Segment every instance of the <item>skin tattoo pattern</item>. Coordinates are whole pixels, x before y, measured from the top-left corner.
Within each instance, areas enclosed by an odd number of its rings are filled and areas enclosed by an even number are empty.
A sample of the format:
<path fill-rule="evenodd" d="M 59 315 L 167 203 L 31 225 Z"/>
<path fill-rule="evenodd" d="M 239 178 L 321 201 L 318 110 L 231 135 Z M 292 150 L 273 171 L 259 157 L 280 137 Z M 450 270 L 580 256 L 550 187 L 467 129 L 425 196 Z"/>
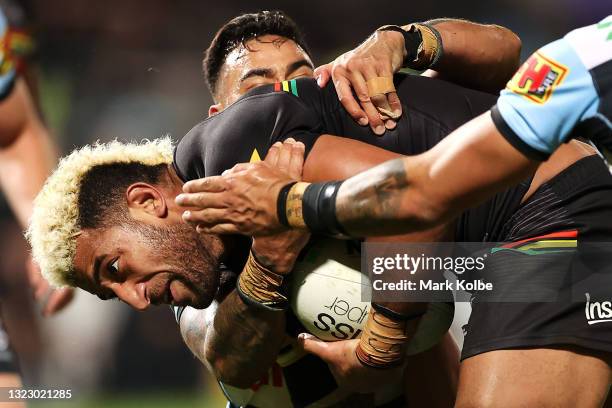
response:
<path fill-rule="evenodd" d="M 402 159 L 397 159 L 381 166 L 374 179 L 378 179 L 372 186 L 372 179 L 359 178 L 352 183 L 348 184 L 338 197 L 336 205 L 336 214 L 341 224 L 348 230 L 358 230 L 369 223 L 369 218 L 382 218 L 391 219 L 396 217 L 400 206 L 401 194 L 396 194 L 407 185 L 407 177 Z"/>

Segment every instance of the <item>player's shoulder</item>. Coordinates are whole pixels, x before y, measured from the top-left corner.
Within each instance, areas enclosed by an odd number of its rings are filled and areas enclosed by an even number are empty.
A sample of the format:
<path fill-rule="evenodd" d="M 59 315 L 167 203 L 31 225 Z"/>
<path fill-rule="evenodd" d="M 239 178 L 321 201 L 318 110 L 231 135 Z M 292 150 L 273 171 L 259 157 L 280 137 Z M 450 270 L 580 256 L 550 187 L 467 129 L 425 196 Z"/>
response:
<path fill-rule="evenodd" d="M 204 176 L 204 162 L 202 154 L 204 147 L 205 140 L 201 137 L 202 133 L 201 128 L 204 122 L 200 122 L 190 130 L 187 134 L 182 137 L 174 148 L 173 157 L 173 166 L 178 176 L 184 181 L 186 181 L 202 177 Z"/>
<path fill-rule="evenodd" d="M 589 138 L 598 135 L 600 124 L 592 125 L 594 119 L 601 120 L 609 129 L 609 120 L 610 78 L 612 51 L 612 18 L 608 17 L 601 22 L 574 30 L 563 37 L 542 47 L 530 56 L 507 84 L 492 111 L 492 117 L 499 131 L 516 147 L 527 155 L 542 161 L 563 142 L 574 135 L 574 130 L 580 127 L 581 136 Z"/>

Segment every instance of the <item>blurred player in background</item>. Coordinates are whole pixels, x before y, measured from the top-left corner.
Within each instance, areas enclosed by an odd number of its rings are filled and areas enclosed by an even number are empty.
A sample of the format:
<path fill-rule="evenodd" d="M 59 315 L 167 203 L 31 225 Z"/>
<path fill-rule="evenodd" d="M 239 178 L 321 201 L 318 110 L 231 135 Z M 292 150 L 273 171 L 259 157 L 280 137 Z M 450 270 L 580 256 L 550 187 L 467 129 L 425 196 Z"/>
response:
<path fill-rule="evenodd" d="M 14 76 L 14 80 L 25 84 L 25 92 L 29 94 L 28 104 L 15 109 L 31 116 L 24 120 L 21 136 L 16 136 L 10 149 L 5 149 L 2 153 L 3 160 L 0 164 L 0 181 L 7 199 L 20 224 L 26 227 L 31 209 L 31 201 L 44 182 L 44 176 L 50 172 L 55 162 L 57 153 L 42 121 L 38 95 L 38 82 L 35 62 L 36 46 L 33 27 L 26 7 L 19 2 L 12 0 L 0 0 L 0 10 L 4 12 L 7 23 L 7 30 L 2 43 L 2 51 L 5 57 L 3 65 L 8 75 Z M 27 263 L 28 274 L 35 298 L 43 304 L 42 314 L 47 316 L 59 311 L 71 301 L 74 290 L 66 289 L 58 290 L 50 287 L 34 264 Z M 31 173 L 25 182 L 27 173 L 20 172 L 18 178 L 8 172 L 27 167 Z M 46 160 L 40 160 L 44 154 Z M 35 149 L 31 153 L 28 149 Z"/>
<path fill-rule="evenodd" d="M 28 59 L 34 50 L 34 43 L 25 26 L 25 14 L 19 4 L 5 0 L 0 3 L 0 118 L 0 184 L 11 208 L 22 227 L 27 226 L 32 210 L 32 202 L 55 163 L 56 153 L 50 138 L 40 118 L 35 100 L 31 95 L 29 83 L 35 88 L 35 81 L 28 65 Z M 28 268 L 32 287 L 36 298 L 44 302 L 43 314 L 47 315 L 58 311 L 71 300 L 73 290 L 53 290 L 42 277 L 38 268 L 30 261 Z M 1 386 L 17 386 L 20 382 L 16 362 L 8 343 L 8 337 L 3 331 L 0 335 L 3 339 L 2 343 L 6 348 L 0 351 Z M 6 8 L 11 16 L 11 25 L 2 11 Z"/>

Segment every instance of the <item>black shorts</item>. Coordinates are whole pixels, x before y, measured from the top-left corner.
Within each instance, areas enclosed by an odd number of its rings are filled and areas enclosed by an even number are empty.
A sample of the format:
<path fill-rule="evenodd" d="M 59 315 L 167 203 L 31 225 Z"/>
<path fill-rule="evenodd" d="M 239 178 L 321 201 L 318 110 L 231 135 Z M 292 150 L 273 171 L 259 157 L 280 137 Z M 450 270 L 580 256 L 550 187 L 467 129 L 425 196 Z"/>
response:
<path fill-rule="evenodd" d="M 612 256 L 598 268 L 577 268 L 580 248 L 612 242 L 612 176 L 603 161 L 598 156 L 590 156 L 575 163 L 541 186 L 513 215 L 504 225 L 503 241 L 513 250 L 496 252 L 491 258 L 497 281 L 511 281 L 512 285 L 518 282 L 526 288 L 525 294 L 544 294 L 545 300 L 490 301 L 484 293 L 472 293 L 472 311 L 468 324 L 464 327 L 465 339 L 461 358 L 465 359 L 488 351 L 519 348 L 576 346 L 595 353 L 612 351 L 612 266 Z M 567 257 L 566 268 L 560 268 L 532 267 L 525 267 L 526 263 L 520 263 L 530 255 L 538 254 L 529 258 L 530 266 L 534 265 L 534 259 L 547 261 L 547 257 Z M 607 317 L 604 302 L 611 309 L 609 319 L 597 317 Z M 604 279 L 595 283 L 592 279 L 595 275 Z M 546 294 L 541 288 L 552 289 Z M 555 249 L 546 253 L 545 248 Z"/>

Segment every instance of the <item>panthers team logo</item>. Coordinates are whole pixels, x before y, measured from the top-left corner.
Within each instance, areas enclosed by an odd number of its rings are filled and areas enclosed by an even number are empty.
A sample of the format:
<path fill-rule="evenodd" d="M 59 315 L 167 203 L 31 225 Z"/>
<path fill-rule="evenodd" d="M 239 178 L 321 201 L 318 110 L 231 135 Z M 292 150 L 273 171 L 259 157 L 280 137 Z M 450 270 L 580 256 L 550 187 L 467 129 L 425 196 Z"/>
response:
<path fill-rule="evenodd" d="M 568 71 L 567 67 L 544 56 L 540 53 L 536 52 L 524 63 L 507 85 L 508 89 L 530 100 L 539 104 L 544 104 L 550 97 L 555 87 L 561 84 L 565 77 Z"/>

